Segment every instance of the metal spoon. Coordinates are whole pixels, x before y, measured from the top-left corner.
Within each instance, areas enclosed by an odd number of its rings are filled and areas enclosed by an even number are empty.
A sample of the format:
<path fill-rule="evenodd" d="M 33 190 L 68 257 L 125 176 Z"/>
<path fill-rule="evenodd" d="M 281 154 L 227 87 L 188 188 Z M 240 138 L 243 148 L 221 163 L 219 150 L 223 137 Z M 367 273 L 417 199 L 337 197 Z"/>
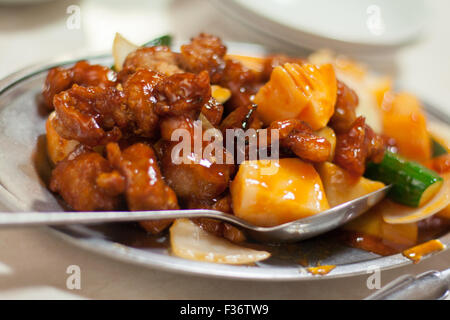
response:
<path fill-rule="evenodd" d="M 366 298 L 365 300 L 444 300 L 450 293 L 450 269 L 442 271 L 430 271 L 417 276 L 407 275 L 402 276 L 393 281 L 372 295 Z"/>
<path fill-rule="evenodd" d="M 0 213 L 0 227 L 18 227 L 48 225 L 87 224 L 148 220 L 172 219 L 181 218 L 211 218 L 227 222 L 243 229 L 250 237 L 263 242 L 293 242 L 313 237 L 336 228 L 361 215 L 384 198 L 391 186 L 387 186 L 374 192 L 332 208 L 315 215 L 273 227 L 259 227 L 245 221 L 233 215 L 213 210 L 181 210 L 159 211 L 123 211 L 101 212 L 40 212 L 18 213 Z"/>

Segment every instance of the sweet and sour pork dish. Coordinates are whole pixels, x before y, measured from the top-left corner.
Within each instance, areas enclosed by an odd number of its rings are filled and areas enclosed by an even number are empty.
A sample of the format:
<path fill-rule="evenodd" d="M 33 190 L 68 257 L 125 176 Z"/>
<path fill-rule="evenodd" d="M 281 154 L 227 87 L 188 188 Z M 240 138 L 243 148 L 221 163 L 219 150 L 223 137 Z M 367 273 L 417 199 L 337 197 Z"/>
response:
<path fill-rule="evenodd" d="M 428 122 L 420 101 L 410 93 L 393 91 L 391 78 L 372 75 L 365 66 L 323 50 L 303 58 L 278 54 L 261 57 L 228 54 L 226 45 L 218 37 L 202 33 L 175 50 L 170 47 L 170 37 L 162 37 L 142 46 L 133 45 L 117 33 L 113 46 L 114 65 L 110 67 L 80 61 L 71 66 L 51 68 L 46 78 L 43 95 L 49 114 L 46 127 L 48 156 L 53 166 L 49 188 L 63 199 L 67 206 L 77 211 L 212 209 L 232 214 L 260 226 L 273 226 L 312 215 L 374 191 L 388 184 L 393 184 L 389 197 L 370 211 L 344 227 L 346 243 L 381 254 L 389 254 L 394 250 L 410 248 L 424 241 L 423 230 L 432 238 L 448 229 L 449 207 L 448 183 L 450 167 L 450 144 L 445 136 Z M 143 221 L 138 224 L 149 234 L 158 235 L 170 229 L 171 253 L 185 258 L 220 263 L 247 264 L 268 258 L 271 253 L 245 247 L 246 235 L 234 226 L 209 219 L 179 219 L 175 221 Z M 182 154 L 183 162 L 174 161 L 174 155 L 179 155 L 179 140 L 172 139 L 180 129 L 188 133 L 193 146 L 198 122 L 204 130 L 213 128 L 222 135 L 223 143 L 210 158 L 203 155 L 209 144 L 200 138 L 199 149 Z M 248 152 L 240 162 L 236 150 L 227 148 L 228 130 L 246 132 L 245 152 L 255 140 L 257 150 L 270 149 L 274 139 L 279 149 L 274 174 L 264 174 L 271 160 L 249 157 Z M 269 140 L 260 139 L 265 129 Z M 214 161 L 219 158 L 233 161 Z M 269 134 L 275 130 L 275 138 Z"/>

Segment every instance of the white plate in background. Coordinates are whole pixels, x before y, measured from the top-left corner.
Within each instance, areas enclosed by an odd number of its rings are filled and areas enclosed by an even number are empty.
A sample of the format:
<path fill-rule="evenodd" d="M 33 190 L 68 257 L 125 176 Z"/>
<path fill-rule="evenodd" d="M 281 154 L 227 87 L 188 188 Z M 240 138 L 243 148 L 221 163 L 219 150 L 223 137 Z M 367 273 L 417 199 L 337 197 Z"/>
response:
<path fill-rule="evenodd" d="M 232 18 L 263 34 L 267 35 L 269 42 L 272 37 L 294 46 L 316 50 L 323 48 L 329 48 L 343 53 L 356 52 L 363 54 L 382 53 L 392 51 L 408 43 L 419 36 L 425 24 L 427 13 L 427 8 L 423 0 L 313 0 L 212 0 L 212 4 L 221 9 L 225 16 Z"/>

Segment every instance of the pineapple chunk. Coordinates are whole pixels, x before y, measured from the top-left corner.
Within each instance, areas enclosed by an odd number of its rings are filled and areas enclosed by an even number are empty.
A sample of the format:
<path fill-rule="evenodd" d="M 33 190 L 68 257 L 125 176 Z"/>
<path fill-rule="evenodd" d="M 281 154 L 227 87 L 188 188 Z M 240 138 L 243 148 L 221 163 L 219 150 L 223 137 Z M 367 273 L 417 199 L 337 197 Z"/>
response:
<path fill-rule="evenodd" d="M 258 105 L 257 112 L 264 124 L 268 125 L 273 121 L 297 118 L 306 106 L 306 99 L 297 87 L 295 81 L 283 67 L 277 67 L 272 71 L 270 81 L 261 88 L 255 97 L 255 101 Z"/>
<path fill-rule="evenodd" d="M 337 140 L 336 135 L 333 129 L 329 127 L 325 127 L 325 128 L 315 132 L 315 134 L 321 137 L 326 139 L 331 145 L 331 150 L 330 154 L 329 161 L 332 161 L 334 159 L 336 144 Z"/>
<path fill-rule="evenodd" d="M 430 136 L 428 133 L 425 114 L 418 99 L 412 95 L 407 93 L 392 94 L 388 93 L 385 97 L 382 107 L 383 119 L 383 133 L 389 137 L 394 138 L 397 144 L 400 154 L 411 160 L 426 161 L 431 158 L 431 145 Z"/>
<path fill-rule="evenodd" d="M 211 88 L 211 93 L 213 98 L 217 100 L 219 103 L 223 104 L 229 99 L 231 95 L 231 91 L 229 89 L 216 85 L 212 85 Z"/>
<path fill-rule="evenodd" d="M 374 181 L 361 177 L 354 177 L 345 170 L 334 164 L 329 162 L 325 162 L 317 165 L 317 169 L 322 181 L 328 201 L 331 207 L 353 200 L 382 188 L 385 186 L 382 182 Z"/>
<path fill-rule="evenodd" d="M 354 220 L 344 226 L 343 229 L 374 236 L 392 243 L 400 245 L 411 246 L 416 244 L 418 240 L 418 227 L 417 223 L 393 224 L 386 223 L 383 218 L 383 205 L 377 205 L 366 213 Z"/>
<path fill-rule="evenodd" d="M 313 166 L 296 158 L 290 158 L 272 162 L 264 161 L 246 161 L 241 164 L 238 172 L 230 187 L 233 208 L 235 215 L 258 226 L 275 226 L 319 213 L 330 208 L 319 176 Z M 276 166 L 276 173 L 269 174 L 265 173 L 270 165 Z"/>
<path fill-rule="evenodd" d="M 337 97 L 337 82 L 333 66 L 331 64 L 317 65 L 307 64 L 301 65 L 288 63 L 281 67 L 276 67 L 272 72 L 270 81 L 263 86 L 256 95 L 254 100 L 258 107 L 257 111 L 263 122 L 267 125 L 274 121 L 292 119 L 296 118 L 305 121 L 309 123 L 313 130 L 318 130 L 325 127 L 334 112 L 334 108 Z"/>
<path fill-rule="evenodd" d="M 55 112 L 52 112 L 49 116 L 46 122 L 46 131 L 47 149 L 47 153 L 52 163 L 56 164 L 61 161 L 68 156 L 71 152 L 75 150 L 79 142 L 74 140 L 68 140 L 61 137 L 56 131 L 52 122 L 55 117 Z"/>

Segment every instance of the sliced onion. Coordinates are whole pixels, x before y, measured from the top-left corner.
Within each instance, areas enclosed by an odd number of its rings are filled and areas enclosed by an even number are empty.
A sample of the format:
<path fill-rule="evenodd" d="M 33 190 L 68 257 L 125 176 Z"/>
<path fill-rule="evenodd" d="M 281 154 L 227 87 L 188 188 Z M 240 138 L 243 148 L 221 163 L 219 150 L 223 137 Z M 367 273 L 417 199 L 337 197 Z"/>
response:
<path fill-rule="evenodd" d="M 389 200 L 385 200 L 380 204 L 384 221 L 390 224 L 400 224 L 416 222 L 427 218 L 437 213 L 450 205 L 450 173 L 441 175 L 444 179 L 444 183 L 439 191 L 430 201 L 420 208 L 415 208 L 409 207 L 395 203 Z"/>
<path fill-rule="evenodd" d="M 218 237 L 207 232 L 189 219 L 177 219 L 170 229 L 171 250 L 174 255 L 183 258 L 198 261 L 225 264 L 251 264 L 266 259 L 270 257 L 270 253 L 263 251 L 259 251 L 236 245 L 225 239 Z"/>
<path fill-rule="evenodd" d="M 125 60 L 129 53 L 130 53 L 138 49 L 140 47 L 125 39 L 121 34 L 117 33 L 116 33 L 113 44 L 112 52 L 114 60 L 114 63 L 116 71 L 121 71 Z"/>

